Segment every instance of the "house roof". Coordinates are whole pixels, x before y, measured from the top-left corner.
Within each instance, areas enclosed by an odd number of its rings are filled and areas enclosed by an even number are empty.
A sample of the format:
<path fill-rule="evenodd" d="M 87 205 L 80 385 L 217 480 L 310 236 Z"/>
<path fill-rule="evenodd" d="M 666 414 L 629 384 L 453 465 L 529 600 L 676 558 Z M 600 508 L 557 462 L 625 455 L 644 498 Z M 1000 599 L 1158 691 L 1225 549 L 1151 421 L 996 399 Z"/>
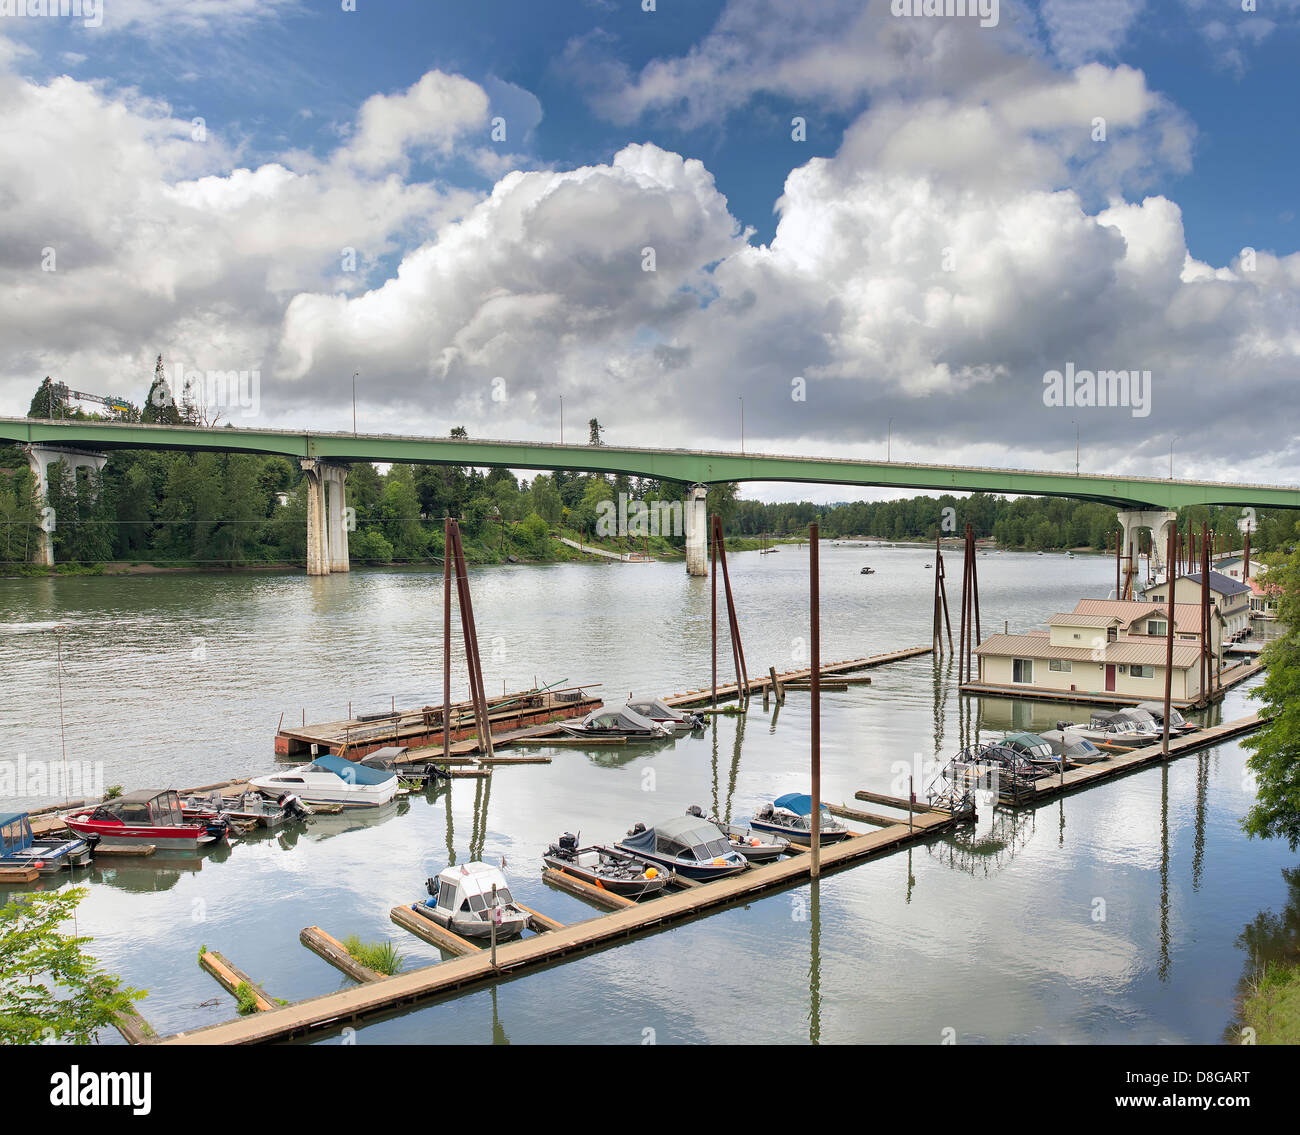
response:
<path fill-rule="evenodd" d="M 1165 639 L 1151 638 L 1144 641 L 1124 640 L 1112 641 L 1098 647 L 1053 645 L 1044 636 L 999 634 L 991 636 L 976 648 L 975 654 L 990 657 L 1021 657 L 1115 664 L 1128 664 L 1161 666 L 1165 664 L 1167 645 Z M 1186 669 L 1199 664 L 1200 646 L 1175 642 L 1174 647 L 1174 669 Z M 1093 657 L 1099 651 L 1102 657 Z"/>
<path fill-rule="evenodd" d="M 1208 576 L 1210 590 L 1226 596 L 1234 596 L 1246 592 L 1250 589 L 1242 582 L 1231 578 L 1217 571 L 1210 571 Z M 1201 574 L 1197 572 L 1182 577 L 1199 586 L 1201 582 Z"/>
<path fill-rule="evenodd" d="M 1075 612 L 1071 613 L 1059 613 L 1052 615 L 1047 622 L 1053 626 L 1075 626 L 1093 628 L 1106 627 L 1124 621 L 1115 616 L 1099 613 Z"/>
<path fill-rule="evenodd" d="M 1167 618 L 1167 604 L 1126 600 L 1082 599 L 1076 604 L 1075 613 L 1091 615 L 1111 614 L 1129 627 L 1140 618 Z M 1175 603 L 1174 621 L 1176 630 L 1185 633 L 1200 633 L 1200 605 L 1196 603 Z M 1215 615 L 1222 620 L 1221 612 Z"/>

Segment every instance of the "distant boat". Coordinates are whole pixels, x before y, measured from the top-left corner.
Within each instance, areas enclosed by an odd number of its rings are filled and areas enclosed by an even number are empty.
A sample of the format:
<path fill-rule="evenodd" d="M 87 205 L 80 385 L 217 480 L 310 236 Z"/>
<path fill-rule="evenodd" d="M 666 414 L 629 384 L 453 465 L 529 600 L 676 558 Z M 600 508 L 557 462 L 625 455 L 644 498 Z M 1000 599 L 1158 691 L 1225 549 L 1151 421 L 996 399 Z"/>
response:
<path fill-rule="evenodd" d="M 90 860 L 91 850 L 89 843 L 81 839 L 34 839 L 28 812 L 0 814 L 0 868 L 36 867 L 41 875 L 55 874 L 65 867 L 81 866 Z"/>
<path fill-rule="evenodd" d="M 927 562 L 924 566 L 925 569 L 930 569 L 934 566 L 933 565 Z"/>
<path fill-rule="evenodd" d="M 875 569 L 868 566 L 866 566 L 861 569 L 860 574 L 875 574 Z"/>
<path fill-rule="evenodd" d="M 769 544 L 769 543 L 765 533 L 761 538 L 762 542 L 762 546 L 760 549 L 760 554 L 770 554 L 779 551 L 779 549 Z"/>

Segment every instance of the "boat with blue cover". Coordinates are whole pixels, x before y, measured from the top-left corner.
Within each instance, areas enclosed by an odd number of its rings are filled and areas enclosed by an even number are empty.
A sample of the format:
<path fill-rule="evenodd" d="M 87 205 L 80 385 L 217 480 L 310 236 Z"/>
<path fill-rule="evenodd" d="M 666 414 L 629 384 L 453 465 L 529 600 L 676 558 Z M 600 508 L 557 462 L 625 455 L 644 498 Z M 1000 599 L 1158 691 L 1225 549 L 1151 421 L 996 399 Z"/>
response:
<path fill-rule="evenodd" d="M 809 794 L 788 793 L 761 807 L 751 820 L 752 827 L 765 831 L 775 832 L 790 841 L 805 846 L 811 846 L 812 838 L 811 834 L 813 802 Z M 852 834 L 828 809 L 824 802 L 821 806 L 819 844 L 823 845 L 847 839 Z"/>
<path fill-rule="evenodd" d="M 54 874 L 66 867 L 82 866 L 90 861 L 91 845 L 84 839 L 36 839 L 33 834 L 28 812 L 0 813 L 0 867 L 36 867 L 42 875 Z"/>
<path fill-rule="evenodd" d="M 670 817 L 650 827 L 637 823 L 616 846 L 617 850 L 644 861 L 659 865 L 692 880 L 705 881 L 731 875 L 746 869 L 749 862 L 732 848 L 727 836 L 709 821 L 690 815 Z"/>
<path fill-rule="evenodd" d="M 321 755 L 310 763 L 249 780 L 251 785 L 276 799 L 287 793 L 294 795 L 307 804 L 341 804 L 347 806 L 370 806 L 386 804 L 395 797 L 399 785 L 396 771 L 371 767 L 332 755 Z"/>

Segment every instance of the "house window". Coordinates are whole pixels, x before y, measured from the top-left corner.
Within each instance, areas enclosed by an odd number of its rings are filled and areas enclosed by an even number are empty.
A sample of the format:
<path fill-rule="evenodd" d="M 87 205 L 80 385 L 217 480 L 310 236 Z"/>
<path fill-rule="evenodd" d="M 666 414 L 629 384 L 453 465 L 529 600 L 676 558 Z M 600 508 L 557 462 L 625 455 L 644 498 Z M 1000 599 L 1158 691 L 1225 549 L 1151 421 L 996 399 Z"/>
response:
<path fill-rule="evenodd" d="M 1013 659 L 1013 683 L 1028 684 L 1033 682 L 1033 661 L 1029 659 L 1018 659 Z"/>
<path fill-rule="evenodd" d="M 1154 636 L 1162 636 L 1167 635 L 1168 625 L 1166 621 L 1153 619 L 1148 621 L 1147 626 L 1147 634 Z"/>
<path fill-rule="evenodd" d="M 1071 662 L 1067 660 L 1057 659 L 1051 659 L 1049 662 L 1049 670 L 1053 672 L 1060 672 L 1069 673 L 1072 669 Z"/>
<path fill-rule="evenodd" d="M 1130 676 L 1137 678 L 1150 678 L 1154 676 L 1154 666 L 1133 664 L 1130 668 Z"/>
<path fill-rule="evenodd" d="M 1072 636 L 1074 640 L 1079 640 L 1082 636 L 1078 633 L 1074 633 Z"/>
<path fill-rule="evenodd" d="M 1107 631 L 1107 641 L 1117 641 L 1118 633 L 1117 628 L 1112 626 Z"/>

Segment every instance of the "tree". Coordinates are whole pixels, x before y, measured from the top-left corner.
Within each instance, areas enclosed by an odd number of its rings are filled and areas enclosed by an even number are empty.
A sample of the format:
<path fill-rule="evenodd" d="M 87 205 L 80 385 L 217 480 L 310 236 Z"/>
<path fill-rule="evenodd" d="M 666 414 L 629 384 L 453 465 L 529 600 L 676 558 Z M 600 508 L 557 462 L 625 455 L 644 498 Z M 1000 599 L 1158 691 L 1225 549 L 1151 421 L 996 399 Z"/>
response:
<path fill-rule="evenodd" d="M 112 1025 L 117 1014 L 131 1009 L 134 1002 L 146 996 L 145 992 L 121 985 L 120 978 L 103 973 L 82 948 L 93 939 L 66 935 L 59 931 L 88 891 L 84 886 L 53 892 L 36 892 L 19 896 L 0 909 L 0 1044 L 66 1043 L 90 1044 L 99 1030 Z"/>
<path fill-rule="evenodd" d="M 55 385 L 50 377 L 46 376 L 32 399 L 27 416 L 31 418 L 38 418 L 49 419 L 62 416 L 66 413 L 66 404 L 56 390 Z"/>
<path fill-rule="evenodd" d="M 601 446 L 604 444 L 603 437 L 603 431 L 597 419 L 593 417 L 589 422 L 589 445 L 594 446 Z"/>
<path fill-rule="evenodd" d="M 157 356 L 154 376 L 145 404 L 140 416 L 140 422 L 173 425 L 182 425 L 182 419 L 166 377 L 162 355 Z"/>
<path fill-rule="evenodd" d="M 1261 657 L 1266 676 L 1263 683 L 1251 694 L 1261 702 L 1260 715 L 1269 719 L 1262 729 L 1242 742 L 1244 748 L 1252 751 L 1246 765 L 1257 778 L 1257 800 L 1241 823 L 1249 837 L 1285 838 L 1293 852 L 1300 846 L 1300 550 L 1287 556 L 1270 556 L 1267 579 L 1280 588 L 1278 618 L 1287 631 L 1265 647 Z"/>

